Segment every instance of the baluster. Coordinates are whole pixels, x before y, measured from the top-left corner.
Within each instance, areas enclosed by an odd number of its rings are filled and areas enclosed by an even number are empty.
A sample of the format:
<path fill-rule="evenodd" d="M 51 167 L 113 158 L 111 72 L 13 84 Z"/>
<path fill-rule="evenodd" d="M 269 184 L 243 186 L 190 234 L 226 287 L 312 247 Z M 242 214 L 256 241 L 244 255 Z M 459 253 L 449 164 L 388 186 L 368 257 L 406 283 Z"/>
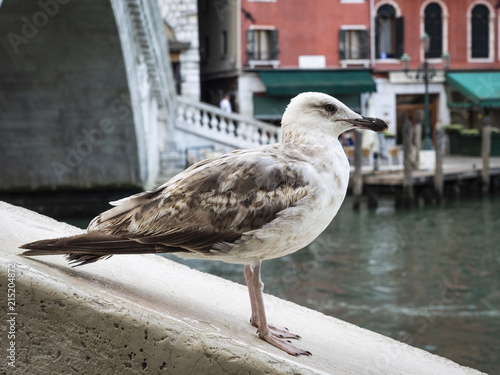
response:
<path fill-rule="evenodd" d="M 229 135 L 232 137 L 234 137 L 236 134 L 236 127 L 234 121 L 230 120 L 228 124 L 227 130 Z"/>
<path fill-rule="evenodd" d="M 194 121 L 194 126 L 198 128 L 201 127 L 201 117 L 200 110 L 195 108 L 194 111 L 194 117 L 193 115 Z"/>
<path fill-rule="evenodd" d="M 270 139 L 267 133 L 267 131 L 263 130 L 261 130 L 260 143 L 262 145 L 266 145 L 270 143 Z"/>
<path fill-rule="evenodd" d="M 270 133 L 269 142 L 269 144 L 272 144 L 277 143 L 277 138 L 276 133 Z"/>
<path fill-rule="evenodd" d="M 251 145 L 253 141 L 253 130 L 254 130 L 253 126 L 247 124 L 246 130 L 245 133 L 245 141 L 249 144 Z"/>
<path fill-rule="evenodd" d="M 185 119 L 184 117 L 185 113 L 185 108 L 183 104 L 180 104 L 177 109 L 177 119 L 178 123 L 183 123 Z"/>
<path fill-rule="evenodd" d="M 259 146 L 259 140 L 260 136 L 259 133 L 259 129 L 255 127 L 251 127 L 251 131 L 249 139 L 252 144 L 256 146 Z"/>
<path fill-rule="evenodd" d="M 219 123 L 219 132 L 226 136 L 227 132 L 228 125 L 225 118 L 221 116 L 221 119 Z"/>
<path fill-rule="evenodd" d="M 185 120 L 188 126 L 192 127 L 194 123 L 193 120 L 193 112 L 191 107 L 187 107 L 185 113 Z"/>
<path fill-rule="evenodd" d="M 218 130 L 218 124 L 219 120 L 218 120 L 216 115 L 214 114 L 212 114 L 212 117 L 210 123 L 210 129 L 213 132 L 217 132 Z"/>
<path fill-rule="evenodd" d="M 201 128 L 208 130 L 209 129 L 209 125 L 210 119 L 208 115 L 207 111 L 204 110 L 203 113 L 201 124 Z"/>
<path fill-rule="evenodd" d="M 246 127 L 247 127 L 246 123 L 242 122 L 239 122 L 236 131 L 236 137 L 244 141 L 247 139 L 246 136 Z"/>

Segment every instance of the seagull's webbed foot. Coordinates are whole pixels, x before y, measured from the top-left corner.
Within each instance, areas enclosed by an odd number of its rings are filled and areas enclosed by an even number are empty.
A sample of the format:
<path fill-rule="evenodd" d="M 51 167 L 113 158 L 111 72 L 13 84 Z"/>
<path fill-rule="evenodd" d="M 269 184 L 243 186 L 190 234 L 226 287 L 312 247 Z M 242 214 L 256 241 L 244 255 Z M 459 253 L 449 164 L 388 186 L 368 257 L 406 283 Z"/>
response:
<path fill-rule="evenodd" d="M 295 347 L 290 340 L 283 338 L 278 337 L 268 332 L 264 334 L 259 332 L 259 337 L 274 346 L 286 352 L 291 355 L 296 356 L 304 355 L 311 356 L 311 352 Z"/>
<path fill-rule="evenodd" d="M 286 327 L 277 326 L 272 324 L 268 324 L 268 332 L 274 336 L 283 339 L 283 338 L 288 339 L 301 339 L 301 336 L 296 334 L 291 333 Z M 259 328 L 259 327 L 258 323 L 256 319 L 251 319 L 250 322 L 254 327 Z"/>

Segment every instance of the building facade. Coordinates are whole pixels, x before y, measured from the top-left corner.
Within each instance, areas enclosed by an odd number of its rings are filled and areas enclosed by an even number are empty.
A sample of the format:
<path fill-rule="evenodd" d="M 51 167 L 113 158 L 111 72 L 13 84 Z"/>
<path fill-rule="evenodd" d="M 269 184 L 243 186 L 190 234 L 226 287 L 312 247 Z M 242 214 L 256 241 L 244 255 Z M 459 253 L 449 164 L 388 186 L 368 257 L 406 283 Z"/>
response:
<path fill-rule="evenodd" d="M 498 0 L 437 0 L 425 0 L 420 1 L 400 0 L 394 1 L 380 0 L 374 2 L 372 11 L 371 60 L 373 75 L 377 83 L 377 92 L 374 96 L 375 113 L 389 122 L 392 132 L 396 133 L 400 142 L 401 127 L 405 116 L 409 116 L 414 122 L 419 122 L 423 118 L 425 89 L 422 69 L 425 57 L 430 66 L 430 122 L 433 130 L 437 124 L 459 123 L 470 127 L 480 126 L 485 111 L 493 119 L 498 118 L 497 106 L 483 106 L 479 96 L 468 91 L 481 93 L 485 91 L 494 96 L 493 90 L 495 71 L 500 68 L 499 47 Z M 477 76 L 472 88 L 459 85 L 452 79 L 455 75 L 460 78 L 471 73 Z M 410 57 L 408 73 L 404 71 L 400 58 L 404 52 Z M 430 36 L 430 45 L 426 53 L 420 39 L 425 32 Z M 445 66 L 448 58 L 449 66 Z"/>
<path fill-rule="evenodd" d="M 498 118 L 496 107 L 496 70 L 500 69 L 499 0 L 311 0 L 305 5 L 301 0 L 221 0 L 212 2 L 208 7 L 219 10 L 227 18 L 234 18 L 232 22 L 238 29 L 227 29 L 236 39 L 237 58 L 232 70 L 214 68 L 228 73 L 223 87 L 231 89 L 239 112 L 264 120 L 278 122 L 289 99 L 299 92 L 310 90 L 322 91 L 334 95 L 359 112 L 380 117 L 387 121 L 392 133 L 399 134 L 403 117 L 408 116 L 415 122 L 422 121 L 425 88 L 422 70 L 425 58 L 429 65 L 430 120 L 433 127 L 437 124 L 461 123 L 470 127 L 477 126 L 485 111 L 493 119 Z M 200 33 L 200 41 L 224 40 L 223 30 L 217 30 L 218 35 L 209 32 L 210 28 L 205 27 Z M 430 36 L 430 44 L 426 53 L 420 39 L 425 32 Z M 401 60 L 402 56 L 409 57 L 407 70 Z M 218 84 L 216 79 L 209 84 L 213 93 Z M 215 22 L 213 16 L 205 19 L 206 25 Z M 209 78 L 201 72 L 202 82 Z M 464 73 L 474 73 L 469 80 Z"/>
<path fill-rule="evenodd" d="M 243 67 L 239 54 L 240 42 L 240 3 L 236 0 L 198 0 L 199 18 L 200 71 L 201 83 L 201 100 L 210 104 L 219 105 L 220 100 L 226 95 L 230 95 L 233 109 L 235 109 L 238 77 Z"/>
<path fill-rule="evenodd" d="M 162 19 L 163 19 L 165 31 L 167 35 L 173 76 L 175 83 L 176 93 L 193 100 L 200 100 L 200 57 L 198 40 L 198 7 L 197 0 L 158 0 Z"/>
<path fill-rule="evenodd" d="M 321 91 L 335 96 L 357 111 L 364 113 L 369 92 L 375 92 L 375 83 L 370 73 L 369 46 L 370 11 L 369 2 L 352 2 L 316 0 L 308 2 L 306 7 L 302 1 L 259 1 L 241 0 L 241 58 L 243 65 L 238 85 L 241 112 L 264 120 L 278 122 L 290 98 L 303 91 Z"/>

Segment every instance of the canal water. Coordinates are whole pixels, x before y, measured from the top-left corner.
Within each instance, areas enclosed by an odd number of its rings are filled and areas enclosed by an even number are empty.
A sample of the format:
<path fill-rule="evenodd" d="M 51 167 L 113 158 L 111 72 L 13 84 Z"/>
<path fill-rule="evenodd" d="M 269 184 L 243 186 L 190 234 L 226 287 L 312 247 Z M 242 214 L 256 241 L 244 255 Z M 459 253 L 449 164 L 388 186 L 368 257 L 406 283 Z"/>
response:
<path fill-rule="evenodd" d="M 500 199 L 452 201 L 441 207 L 420 208 L 409 211 L 394 210 L 392 199 L 382 200 L 376 210 L 365 209 L 358 212 L 352 211 L 352 201 L 348 198 L 332 223 L 319 238 L 306 248 L 286 257 L 264 262 L 262 269 L 265 292 L 272 294 L 451 359 L 461 364 L 493 374 L 500 374 Z M 181 261 L 191 267 L 244 284 L 243 266 L 206 261 Z"/>
<path fill-rule="evenodd" d="M 500 198 L 458 200 L 447 203 L 440 207 L 417 208 L 409 211 L 393 209 L 393 199 L 381 200 L 377 210 L 362 209 L 359 213 L 352 210 L 352 201 L 348 197 L 337 217 L 321 236 L 306 248 L 291 255 L 263 263 L 262 274 L 266 292 L 418 347 L 490 374 L 500 374 Z M 190 260 L 186 262 L 168 254 L 166 257 L 186 264 L 193 268 L 244 284 L 243 266 L 217 262 Z"/>

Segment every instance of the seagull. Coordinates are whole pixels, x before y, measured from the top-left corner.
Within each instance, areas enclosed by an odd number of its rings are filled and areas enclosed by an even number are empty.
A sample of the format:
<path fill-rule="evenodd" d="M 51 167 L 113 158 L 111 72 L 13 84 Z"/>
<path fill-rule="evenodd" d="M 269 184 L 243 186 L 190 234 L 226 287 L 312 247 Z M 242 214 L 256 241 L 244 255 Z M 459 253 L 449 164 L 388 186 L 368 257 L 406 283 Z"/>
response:
<path fill-rule="evenodd" d="M 258 337 L 293 356 L 312 355 L 309 351 L 296 348 L 289 339 L 300 339 L 286 328 L 269 324 L 266 317 L 263 299 L 263 283 L 261 279 L 261 261 L 291 254 L 312 242 L 329 224 L 337 213 L 346 195 L 350 169 L 346 155 L 338 139 L 341 133 L 353 129 L 387 130 L 387 125 L 382 119 L 360 116 L 334 97 L 321 93 L 308 92 L 300 94 L 291 100 L 282 117 L 282 142 L 250 150 L 237 150 L 216 158 L 206 159 L 188 168 L 157 188 L 110 203 L 114 207 L 102 213 L 91 221 L 85 234 L 33 242 L 21 246 L 25 256 L 64 254 L 73 266 L 84 265 L 119 254 L 172 253 L 180 257 L 222 261 L 244 265 L 244 273 L 250 297 L 251 311 L 250 323 L 257 328 Z"/>

